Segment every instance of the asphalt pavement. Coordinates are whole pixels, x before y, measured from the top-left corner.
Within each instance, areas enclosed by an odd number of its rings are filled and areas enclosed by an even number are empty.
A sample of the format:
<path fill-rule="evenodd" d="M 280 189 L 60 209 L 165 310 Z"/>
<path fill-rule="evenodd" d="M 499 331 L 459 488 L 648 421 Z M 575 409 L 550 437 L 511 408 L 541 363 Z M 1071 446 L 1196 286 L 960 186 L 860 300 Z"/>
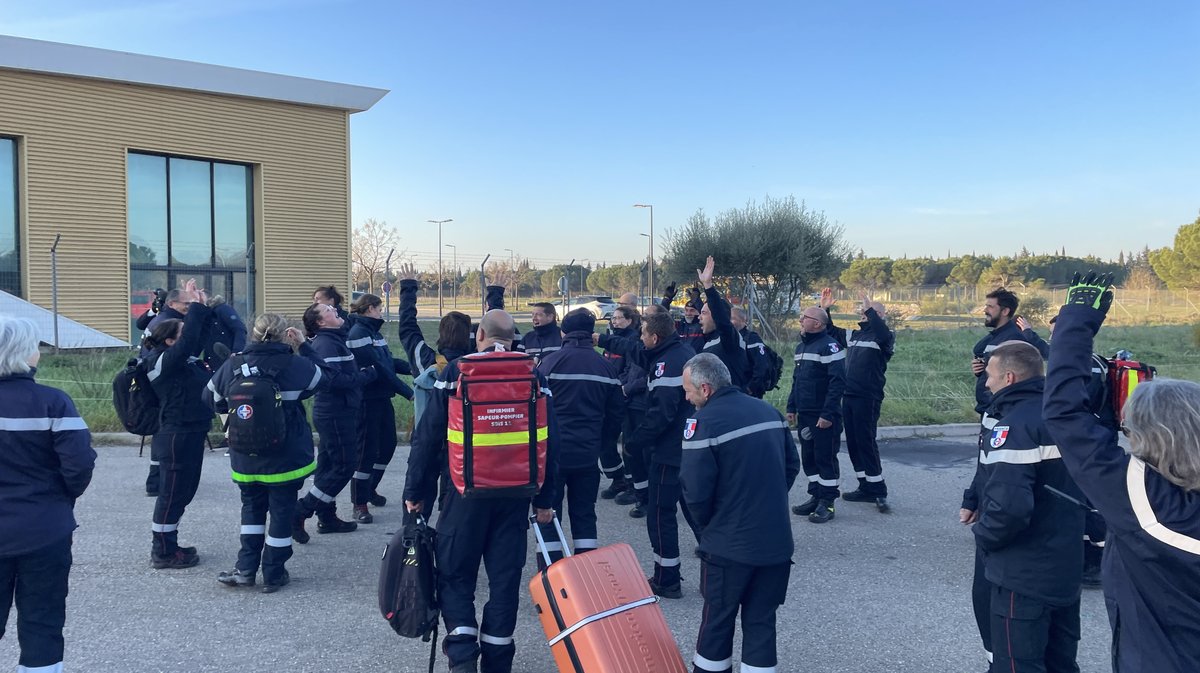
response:
<path fill-rule="evenodd" d="M 200 489 L 180 524 L 180 543 L 199 546 L 201 564 L 188 570 L 154 570 L 149 567 L 151 499 L 142 494 L 148 459 L 137 457 L 137 446 L 102 446 L 92 487 L 79 499 L 66 633 L 66 670 L 102 673 L 249 671 L 418 673 L 426 670 L 429 644 L 397 637 L 379 615 L 375 602 L 379 562 L 386 542 L 403 517 L 399 497 L 408 447 L 399 448 L 380 490 L 392 499 L 386 507 L 374 508 L 375 522 L 347 535 L 318 535 L 311 520 L 312 543 L 300 547 L 288 565 L 293 583 L 274 594 L 227 588 L 214 581 L 218 571 L 232 569 L 238 547 L 239 499 L 222 452 L 207 452 Z M 961 492 L 971 479 L 975 449 L 971 438 L 887 439 L 880 443 L 893 512 L 881 515 L 870 505 L 838 501 L 835 521 L 820 526 L 794 516 L 795 563 L 786 600 L 779 613 L 779 670 L 854 673 L 977 673 L 986 669 L 969 602 L 973 548 L 970 531 L 956 522 Z M 698 591 L 699 562 L 684 551 L 684 598 L 661 603 L 689 669 L 703 604 Z M 1106 672 L 1110 637 L 1100 591 L 1084 590 L 1079 665 L 1084 673 Z M 553 673 L 555 668 L 525 589 L 518 621 L 515 672 Z M 598 502 L 601 542 L 628 541 L 649 572 L 652 558 L 644 523 L 610 501 Z M 15 609 L 0 645 L 0 670 L 11 670 L 18 660 Z M 842 452 L 842 487 L 854 489 L 853 470 Z M 793 504 L 806 499 L 801 480 L 790 496 Z M 486 578 L 476 591 L 479 607 L 487 597 Z M 347 490 L 339 499 L 339 511 L 350 511 Z M 681 546 L 690 552 L 693 541 L 684 533 Z M 440 652 L 436 670 L 447 670 Z M 526 585 L 534 567 L 527 565 Z"/>

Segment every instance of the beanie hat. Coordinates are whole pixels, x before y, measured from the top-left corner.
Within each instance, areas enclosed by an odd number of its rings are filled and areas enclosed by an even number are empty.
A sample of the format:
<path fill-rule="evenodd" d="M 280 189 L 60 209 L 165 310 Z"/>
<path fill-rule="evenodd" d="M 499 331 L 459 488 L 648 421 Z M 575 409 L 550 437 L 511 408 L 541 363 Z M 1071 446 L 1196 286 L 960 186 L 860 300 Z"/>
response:
<path fill-rule="evenodd" d="M 584 332 L 591 333 L 594 331 L 595 319 L 591 313 L 582 311 L 578 313 L 573 311 L 562 318 L 560 330 L 565 334 L 576 332 Z"/>

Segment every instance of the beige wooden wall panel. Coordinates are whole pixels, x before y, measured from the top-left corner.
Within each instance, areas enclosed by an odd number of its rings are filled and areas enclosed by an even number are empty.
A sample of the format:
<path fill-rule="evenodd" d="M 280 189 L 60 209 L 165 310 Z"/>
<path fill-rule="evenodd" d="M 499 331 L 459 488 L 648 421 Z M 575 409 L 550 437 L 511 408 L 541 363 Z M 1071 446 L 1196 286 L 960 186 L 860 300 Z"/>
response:
<path fill-rule="evenodd" d="M 21 138 L 23 209 L 24 287 L 29 301 L 48 307 L 51 302 L 50 246 L 56 233 L 64 235 L 59 248 L 59 308 L 65 315 L 124 339 L 128 335 L 128 263 L 126 203 L 126 151 L 141 150 L 255 164 L 257 168 L 256 219 L 257 294 L 260 310 L 294 312 L 306 306 L 314 285 L 330 282 L 346 284 L 349 278 L 349 205 L 348 112 L 340 110 L 85 79 L 0 70 L 0 133 Z"/>

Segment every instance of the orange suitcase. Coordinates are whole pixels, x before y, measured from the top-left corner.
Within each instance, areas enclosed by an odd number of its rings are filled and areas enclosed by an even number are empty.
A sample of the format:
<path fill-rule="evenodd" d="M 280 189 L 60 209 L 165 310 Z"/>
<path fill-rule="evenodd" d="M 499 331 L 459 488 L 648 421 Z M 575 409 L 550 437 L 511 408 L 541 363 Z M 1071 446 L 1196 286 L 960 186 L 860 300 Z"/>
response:
<path fill-rule="evenodd" d="M 561 526 L 556 518 L 554 523 L 564 548 L 564 558 L 552 564 L 536 520 L 532 522 L 539 548 L 549 568 L 535 575 L 529 585 L 532 598 L 560 673 L 687 673 L 680 651 L 631 547 L 624 543 L 610 545 L 579 555 L 570 555 Z"/>

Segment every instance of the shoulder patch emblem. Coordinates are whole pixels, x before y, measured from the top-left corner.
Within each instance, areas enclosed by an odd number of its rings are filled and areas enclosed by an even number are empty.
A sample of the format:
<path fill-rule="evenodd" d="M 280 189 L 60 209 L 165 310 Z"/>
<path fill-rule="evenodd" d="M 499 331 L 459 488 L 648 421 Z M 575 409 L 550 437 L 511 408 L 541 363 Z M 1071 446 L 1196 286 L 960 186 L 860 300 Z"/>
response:
<path fill-rule="evenodd" d="M 654 374 L 655 377 L 661 377 L 665 372 L 665 361 L 656 363 Z"/>
<path fill-rule="evenodd" d="M 691 439 L 695 433 L 697 425 L 697 420 L 693 418 L 686 419 L 683 435 L 684 439 Z"/>
<path fill-rule="evenodd" d="M 765 344 L 761 343 L 760 343 L 756 345 L 761 355 L 765 356 Z"/>
<path fill-rule="evenodd" d="M 839 352 L 840 348 L 838 344 L 835 342 L 831 342 L 829 345 L 831 353 L 835 353 Z"/>
<path fill-rule="evenodd" d="M 995 426 L 992 431 L 992 434 L 989 441 L 990 447 L 994 449 L 999 448 L 1004 445 L 1009 434 L 1010 426 L 1005 425 L 1003 426 Z"/>

